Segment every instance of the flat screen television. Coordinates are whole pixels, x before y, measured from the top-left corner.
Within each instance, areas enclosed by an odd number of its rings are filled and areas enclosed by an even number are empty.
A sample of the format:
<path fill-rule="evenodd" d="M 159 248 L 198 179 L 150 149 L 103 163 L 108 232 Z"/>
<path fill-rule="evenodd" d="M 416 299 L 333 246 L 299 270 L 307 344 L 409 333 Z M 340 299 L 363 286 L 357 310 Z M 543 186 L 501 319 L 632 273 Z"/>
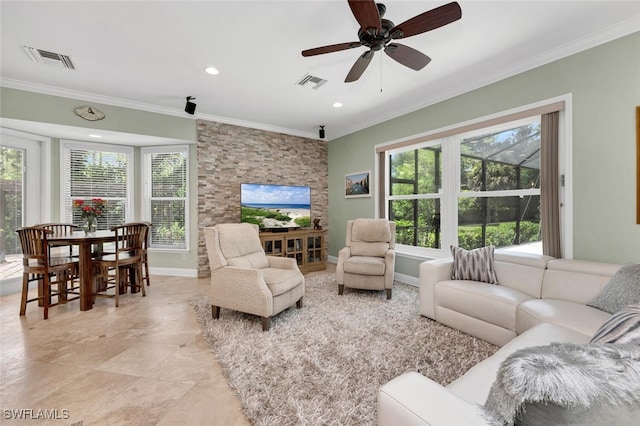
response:
<path fill-rule="evenodd" d="M 304 186 L 242 183 L 241 188 L 241 221 L 256 224 L 264 231 L 283 231 L 311 226 L 311 202 L 310 187 Z"/>

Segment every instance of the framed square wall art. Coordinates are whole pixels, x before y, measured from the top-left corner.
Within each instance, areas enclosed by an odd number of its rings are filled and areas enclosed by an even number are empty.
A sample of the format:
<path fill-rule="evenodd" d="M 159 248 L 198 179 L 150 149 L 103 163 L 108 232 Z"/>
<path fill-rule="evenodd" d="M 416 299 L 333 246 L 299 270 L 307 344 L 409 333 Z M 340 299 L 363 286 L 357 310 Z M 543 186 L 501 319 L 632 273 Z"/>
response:
<path fill-rule="evenodd" d="M 360 172 L 352 173 L 345 175 L 345 198 L 369 197 L 371 196 L 370 191 L 370 171 Z"/>

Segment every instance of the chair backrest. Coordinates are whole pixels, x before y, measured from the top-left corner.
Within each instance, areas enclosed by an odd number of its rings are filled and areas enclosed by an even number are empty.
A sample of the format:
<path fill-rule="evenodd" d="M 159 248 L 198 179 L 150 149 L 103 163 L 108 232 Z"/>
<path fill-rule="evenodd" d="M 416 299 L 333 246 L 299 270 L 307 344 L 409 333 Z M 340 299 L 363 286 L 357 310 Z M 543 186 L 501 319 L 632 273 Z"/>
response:
<path fill-rule="evenodd" d="M 209 252 L 210 268 L 214 270 L 227 265 L 245 268 L 258 269 L 262 269 L 269 266 L 269 262 L 266 256 L 260 240 L 258 226 L 247 223 L 234 223 L 230 224 L 219 224 L 211 228 L 205 228 L 205 236 L 207 239 L 207 249 Z"/>
<path fill-rule="evenodd" d="M 54 234 L 63 235 L 68 235 L 73 233 L 78 227 L 78 225 L 65 223 L 46 223 L 37 225 L 42 228 L 51 230 Z"/>
<path fill-rule="evenodd" d="M 110 228 L 114 231 L 116 238 L 116 251 L 115 249 L 116 256 L 123 253 L 136 254 L 141 255 L 148 229 L 148 224 L 137 222 L 132 222 Z"/>
<path fill-rule="evenodd" d="M 24 227 L 17 230 L 21 244 L 23 259 L 23 265 L 26 267 L 39 265 L 38 266 L 46 268 L 48 264 L 48 248 L 47 235 L 53 234 L 53 231 L 37 226 L 32 227 Z"/>
<path fill-rule="evenodd" d="M 149 244 L 150 234 L 151 232 L 150 227 L 152 226 L 152 222 L 143 221 L 139 221 L 141 222 L 130 222 L 124 225 L 140 225 L 144 227 L 143 231 L 142 240 L 142 246 L 141 248 L 145 254 L 146 254 Z"/>
<path fill-rule="evenodd" d="M 361 256 L 384 257 L 387 251 L 395 249 L 395 223 L 386 219 L 367 219 L 361 218 L 348 221 L 347 226 L 346 245 L 351 248 L 351 255 L 356 256 Z"/>

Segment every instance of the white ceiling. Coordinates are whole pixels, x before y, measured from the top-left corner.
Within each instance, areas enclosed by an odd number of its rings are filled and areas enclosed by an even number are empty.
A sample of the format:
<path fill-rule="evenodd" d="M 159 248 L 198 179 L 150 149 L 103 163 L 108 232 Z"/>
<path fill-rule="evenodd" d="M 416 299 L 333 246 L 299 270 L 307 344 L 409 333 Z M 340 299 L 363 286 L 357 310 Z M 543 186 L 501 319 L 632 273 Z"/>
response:
<path fill-rule="evenodd" d="M 608 41 L 640 30 L 640 1 L 459 1 L 463 19 L 437 29 L 401 41 L 433 58 L 430 64 L 420 72 L 405 68 L 379 51 L 362 77 L 354 83 L 343 83 L 345 76 L 365 47 L 305 58 L 300 51 L 326 45 L 357 40 L 358 26 L 346 0 L 304 1 L 65 1 L 1 1 L 1 82 L 3 86 L 187 117 L 192 117 L 184 112 L 185 96 L 196 96 L 197 109 L 194 117 L 315 138 L 320 124 L 325 125 L 327 139 L 334 139 Z M 386 0 L 386 18 L 397 24 L 448 2 Z M 21 48 L 25 45 L 70 56 L 77 70 L 69 70 L 32 62 Z M 18 129 L 62 138 L 67 130 L 77 139 L 79 130 L 63 126 L 30 128 L 33 124 L 16 120 L 3 120 Z M 305 73 L 325 79 L 329 82 L 315 91 L 295 84 Z M 202 70 L 211 64 L 221 71 L 216 77 L 205 74 Z M 336 100 L 345 104 L 341 109 L 331 106 Z"/>

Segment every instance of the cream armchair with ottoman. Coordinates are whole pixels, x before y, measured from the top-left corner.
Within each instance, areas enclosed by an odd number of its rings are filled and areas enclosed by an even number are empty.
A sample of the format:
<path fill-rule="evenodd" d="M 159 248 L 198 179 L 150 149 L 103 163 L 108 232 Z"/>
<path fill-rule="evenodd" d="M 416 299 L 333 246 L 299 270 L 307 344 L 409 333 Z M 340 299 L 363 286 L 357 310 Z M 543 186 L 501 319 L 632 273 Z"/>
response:
<path fill-rule="evenodd" d="M 387 299 L 391 299 L 393 284 L 395 260 L 395 232 L 396 226 L 394 222 L 383 219 L 362 219 L 348 220 L 346 231 L 346 246 L 339 251 L 336 269 L 336 278 L 339 288 L 339 294 L 343 295 L 344 287 L 359 289 L 378 290 L 386 290 Z"/>
<path fill-rule="evenodd" d="M 262 317 L 262 327 L 265 332 L 269 330 L 271 317 L 295 304 L 298 308 L 302 308 L 305 291 L 305 280 L 294 258 L 266 256 L 259 238 L 258 226 L 246 223 L 238 224 L 220 224 L 213 227 L 205 227 L 204 231 L 211 272 L 211 290 L 209 296 L 212 307 L 212 316 L 218 320 L 221 307 Z"/>

